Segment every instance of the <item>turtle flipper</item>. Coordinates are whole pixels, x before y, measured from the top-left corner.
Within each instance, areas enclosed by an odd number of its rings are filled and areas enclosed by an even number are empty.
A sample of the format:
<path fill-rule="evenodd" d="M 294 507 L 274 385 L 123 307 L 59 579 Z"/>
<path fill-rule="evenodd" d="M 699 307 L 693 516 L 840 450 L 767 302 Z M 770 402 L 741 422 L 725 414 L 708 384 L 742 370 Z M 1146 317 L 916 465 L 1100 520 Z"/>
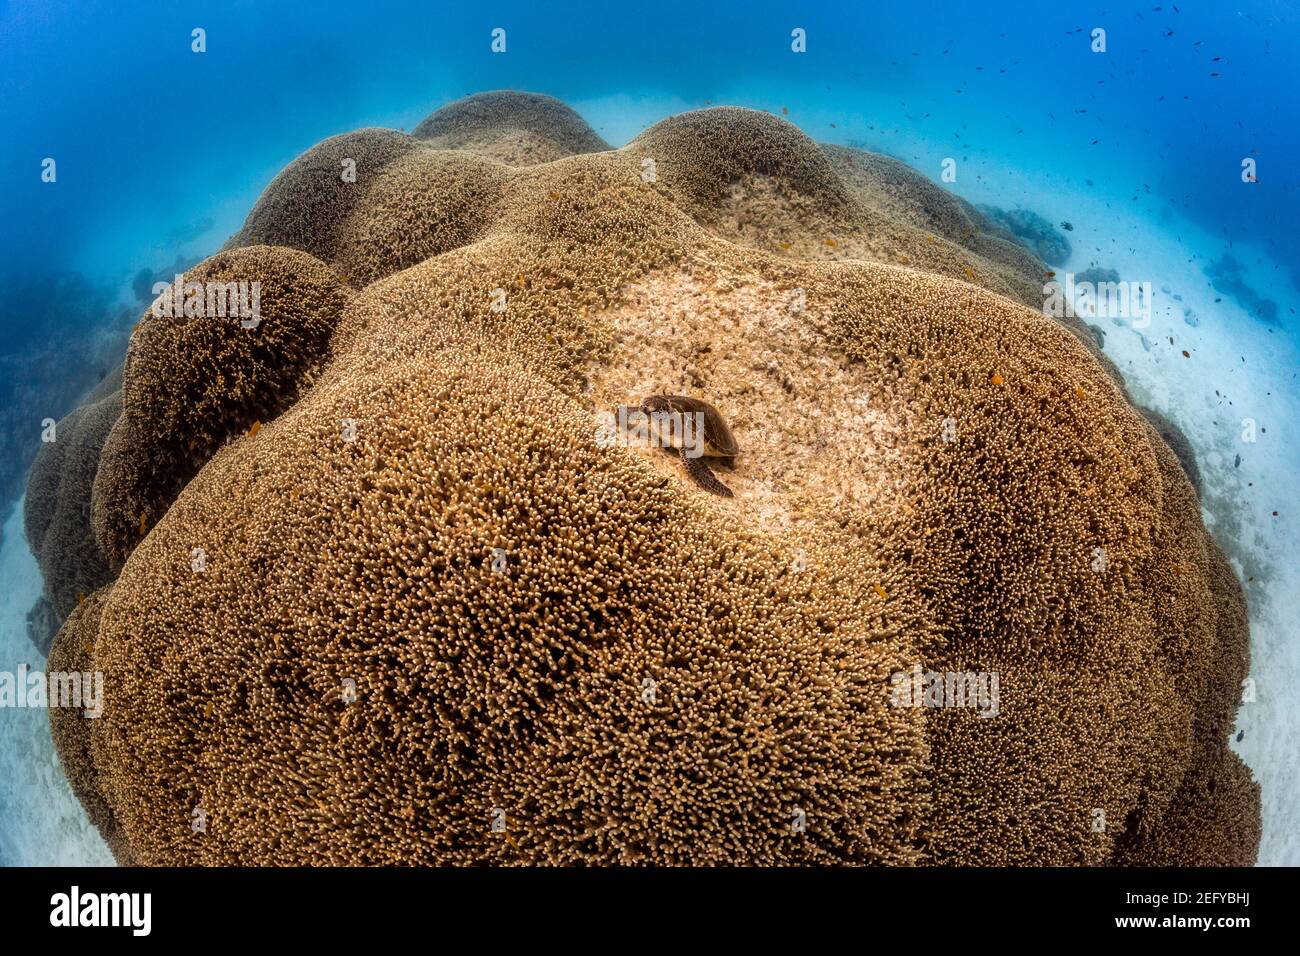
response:
<path fill-rule="evenodd" d="M 733 491 L 720 481 L 704 461 L 702 457 L 689 457 L 685 448 L 680 451 L 680 456 L 685 466 L 687 472 L 696 483 L 705 490 L 724 497 L 734 497 Z"/>

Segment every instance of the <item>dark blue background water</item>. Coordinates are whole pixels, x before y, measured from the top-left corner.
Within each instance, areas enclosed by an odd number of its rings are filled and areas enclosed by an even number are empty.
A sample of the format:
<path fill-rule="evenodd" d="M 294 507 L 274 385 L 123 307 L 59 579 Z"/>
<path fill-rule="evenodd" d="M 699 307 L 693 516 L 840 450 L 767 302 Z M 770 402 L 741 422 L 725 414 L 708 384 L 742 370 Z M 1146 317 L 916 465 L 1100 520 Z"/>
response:
<path fill-rule="evenodd" d="M 1003 155 L 1009 164 L 1068 171 L 1150 211 L 1155 223 L 1173 210 L 1232 241 L 1255 243 L 1287 270 L 1300 263 L 1295 158 L 1300 152 L 1294 60 L 1300 53 L 1297 7 L 1281 2 L 1101 4 L 920 2 L 883 5 L 861 3 L 460 3 L 317 0 L 311 3 L 0 0 L 0 289 L 0 430 L 6 459 L 23 458 L 11 444 L 33 416 L 60 415 L 113 351 L 89 330 L 127 323 L 141 307 L 129 289 L 136 269 L 159 269 L 213 252 L 273 175 L 297 154 L 324 137 L 366 125 L 410 126 L 448 99 L 484 89 L 515 88 L 551 93 L 577 106 L 619 95 L 665 104 L 662 111 L 722 102 L 841 117 L 808 131 L 820 139 L 872 143 L 907 129 L 958 154 L 973 147 Z M 607 110 L 607 139 L 620 146 L 642 123 L 619 129 L 618 110 Z M 1259 183 L 1242 186 L 1241 159 L 1257 157 Z M 508 54 L 489 52 L 490 30 L 508 30 Z M 807 29 L 808 54 L 790 53 L 790 30 Z M 1107 29 L 1107 53 L 1090 52 L 1091 28 Z M 58 183 L 41 183 L 42 158 L 58 160 Z M 207 30 L 207 53 L 190 52 L 192 28 Z"/>

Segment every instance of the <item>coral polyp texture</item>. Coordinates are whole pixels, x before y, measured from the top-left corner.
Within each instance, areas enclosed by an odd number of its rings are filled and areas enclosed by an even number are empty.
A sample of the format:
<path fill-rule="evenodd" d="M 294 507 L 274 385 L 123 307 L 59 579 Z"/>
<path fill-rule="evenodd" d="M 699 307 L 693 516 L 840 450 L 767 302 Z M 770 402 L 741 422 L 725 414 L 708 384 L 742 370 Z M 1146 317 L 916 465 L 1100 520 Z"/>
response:
<path fill-rule="evenodd" d="M 1251 864 L 1259 839 L 1258 785 L 1227 746 L 1249 654 L 1244 600 L 1175 455 L 1132 403 L 1086 327 L 1069 328 L 1036 309 L 1046 267 L 1028 250 L 986 232 L 982 215 L 893 159 L 816 143 L 779 117 L 730 107 L 673 116 L 612 151 L 568 107 L 547 97 L 498 91 L 439 109 L 411 135 L 372 129 L 324 141 L 277 176 L 232 242 L 194 275 L 263 281 L 264 322 L 253 330 L 222 320 L 143 319 L 130 343 L 120 417 L 101 453 L 92 496 L 94 536 L 116 578 L 81 604 L 55 640 L 55 655 L 105 673 L 103 717 L 54 721 L 54 736 L 75 791 L 121 861 L 145 864 Z M 694 395 L 725 413 L 741 451 L 724 475 L 733 499 L 701 491 L 669 453 L 601 439 L 601 413 L 652 394 Z M 994 707 L 897 706 L 898 674 L 995 675 Z M 42 469 L 31 478 L 47 515 L 60 494 Z"/>

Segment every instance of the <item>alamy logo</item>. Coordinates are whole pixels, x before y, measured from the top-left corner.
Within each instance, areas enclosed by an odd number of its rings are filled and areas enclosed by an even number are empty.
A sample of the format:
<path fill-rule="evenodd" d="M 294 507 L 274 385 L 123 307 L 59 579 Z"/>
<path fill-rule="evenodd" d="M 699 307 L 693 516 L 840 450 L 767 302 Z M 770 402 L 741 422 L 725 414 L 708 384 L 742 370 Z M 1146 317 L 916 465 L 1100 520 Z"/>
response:
<path fill-rule="evenodd" d="M 205 282 L 187 281 L 178 273 L 172 283 L 160 282 L 152 286 L 155 300 L 151 306 L 151 314 L 158 318 L 238 318 L 243 329 L 255 329 L 260 323 L 260 281 Z"/>
<path fill-rule="evenodd" d="M 1043 313 L 1056 318 L 1071 317 L 1131 319 L 1133 328 L 1142 329 L 1150 326 L 1152 311 L 1152 286 L 1151 282 L 1121 281 L 1076 281 L 1073 273 L 1067 273 L 1063 284 L 1053 279 L 1043 286 L 1044 301 Z"/>
<path fill-rule="evenodd" d="M 890 704 L 897 707 L 967 708 L 977 710 L 980 717 L 996 717 L 999 712 L 999 674 L 995 672 L 946 672 L 924 671 L 918 663 L 909 671 L 894 672 L 891 677 Z"/>
<path fill-rule="evenodd" d="M 599 447 L 610 447 L 620 444 L 651 448 L 655 447 L 683 449 L 687 458 L 697 458 L 705 454 L 705 414 L 701 412 L 686 413 L 666 410 L 650 412 L 631 406 L 619 406 L 617 413 L 607 411 L 597 414 L 596 440 Z"/>
<path fill-rule="evenodd" d="M 78 886 L 73 885 L 68 893 L 56 893 L 51 898 L 50 925 L 56 927 L 131 927 L 135 936 L 149 936 L 151 929 L 151 893 L 81 893 Z"/>
<path fill-rule="evenodd" d="M 94 719 L 103 715 L 103 672 L 44 672 L 30 669 L 26 664 L 21 664 L 16 672 L 0 672 L 0 708 L 63 708 L 83 710 L 83 716 Z"/>

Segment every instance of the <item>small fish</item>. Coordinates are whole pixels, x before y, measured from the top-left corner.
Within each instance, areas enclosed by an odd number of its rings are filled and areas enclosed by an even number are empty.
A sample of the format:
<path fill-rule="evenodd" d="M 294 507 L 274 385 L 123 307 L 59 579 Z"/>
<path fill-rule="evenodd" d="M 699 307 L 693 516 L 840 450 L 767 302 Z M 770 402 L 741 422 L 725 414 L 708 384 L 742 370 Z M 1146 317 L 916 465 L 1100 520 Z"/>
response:
<path fill-rule="evenodd" d="M 1183 350 L 1182 355 L 1186 358 L 1190 358 L 1190 354 L 1187 350 Z"/>
<path fill-rule="evenodd" d="M 1086 395 L 1085 391 L 1082 386 L 1077 386 L 1075 392 L 1079 399 L 1085 399 Z"/>
<path fill-rule="evenodd" d="M 1244 737 L 1244 730 L 1238 733 L 1236 737 L 1236 742 L 1241 742 Z"/>
<path fill-rule="evenodd" d="M 932 235 L 927 234 L 927 241 L 932 244 L 935 243 L 935 237 Z"/>
<path fill-rule="evenodd" d="M 1240 454 L 1236 454 L 1234 462 L 1234 468 L 1239 468 L 1241 462 L 1241 458 Z"/>
<path fill-rule="evenodd" d="M 838 244 L 836 240 L 832 238 L 828 238 L 824 241 L 826 245 L 833 248 L 837 246 Z"/>
<path fill-rule="evenodd" d="M 1063 221 L 1060 225 L 1064 230 L 1069 231 L 1073 231 L 1074 227 L 1069 221 Z"/>
<path fill-rule="evenodd" d="M 84 593 L 78 593 L 78 605 L 84 603 L 85 597 Z"/>
<path fill-rule="evenodd" d="M 873 587 L 877 594 L 883 599 L 888 599 L 889 596 L 887 590 L 877 583 L 876 582 Z"/>
<path fill-rule="evenodd" d="M 261 425 L 260 421 L 255 420 L 249 430 L 249 437 L 255 437 L 260 431 Z"/>
<path fill-rule="evenodd" d="M 791 243 L 787 242 L 781 242 L 779 247 L 783 250 L 789 250 L 791 247 Z"/>
<path fill-rule="evenodd" d="M 784 115 L 788 115 L 789 111 L 788 107 L 783 106 L 782 109 L 782 114 Z"/>
<path fill-rule="evenodd" d="M 206 718 L 211 718 L 213 714 L 214 710 L 214 706 L 213 702 L 209 701 L 205 706 L 204 713 Z"/>
<path fill-rule="evenodd" d="M 964 270 L 966 274 L 971 280 L 975 280 L 975 274 L 970 266 L 965 266 Z"/>
<path fill-rule="evenodd" d="M 139 519 L 139 532 L 142 536 L 146 533 L 147 523 L 147 516 L 145 512 L 141 512 Z"/>
<path fill-rule="evenodd" d="M 1053 271 L 1047 271 L 1045 275 L 1046 279 L 1053 279 L 1057 274 Z"/>
<path fill-rule="evenodd" d="M 991 384 L 998 386 L 1002 385 L 1005 380 L 1001 373 L 994 373 L 990 379 Z"/>
<path fill-rule="evenodd" d="M 561 199 L 561 194 L 555 191 L 548 192 L 548 198 L 553 201 Z"/>

